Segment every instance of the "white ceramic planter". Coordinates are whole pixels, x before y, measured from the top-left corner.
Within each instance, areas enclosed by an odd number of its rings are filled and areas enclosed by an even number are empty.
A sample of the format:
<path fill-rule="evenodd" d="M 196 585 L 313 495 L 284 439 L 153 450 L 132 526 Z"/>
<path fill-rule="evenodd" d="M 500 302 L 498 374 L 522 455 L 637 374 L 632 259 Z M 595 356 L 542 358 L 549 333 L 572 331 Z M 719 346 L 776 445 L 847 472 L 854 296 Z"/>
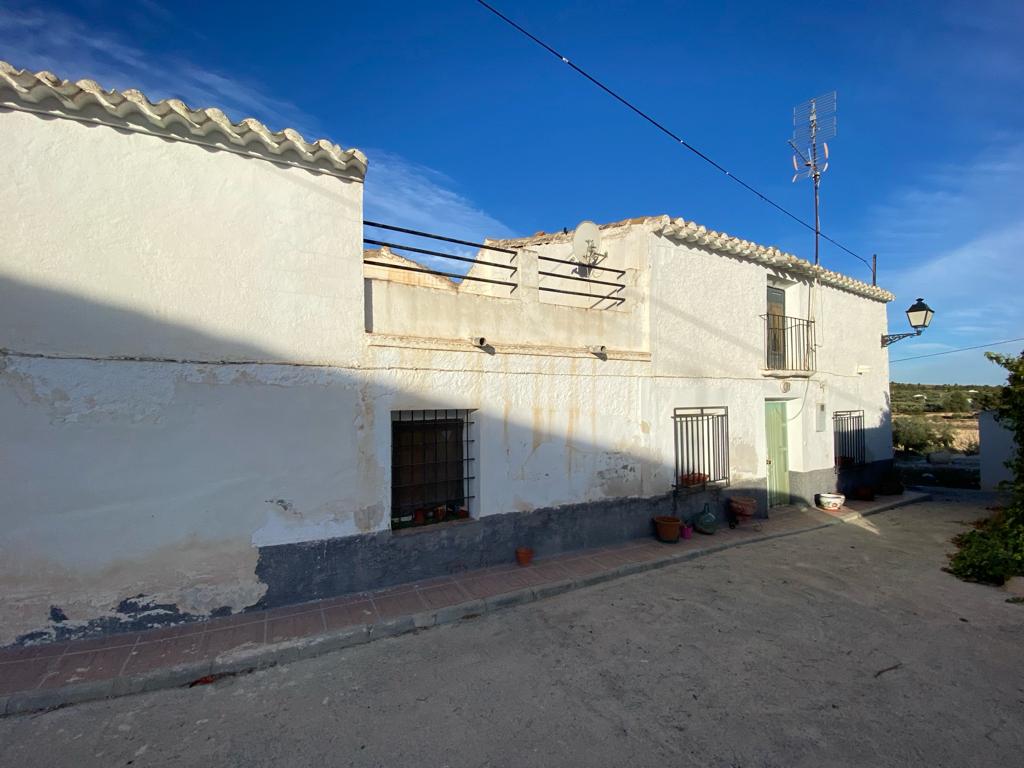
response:
<path fill-rule="evenodd" d="M 841 508 L 845 502 L 845 495 L 836 493 L 819 493 L 817 497 L 819 507 L 827 511 L 835 511 Z"/>

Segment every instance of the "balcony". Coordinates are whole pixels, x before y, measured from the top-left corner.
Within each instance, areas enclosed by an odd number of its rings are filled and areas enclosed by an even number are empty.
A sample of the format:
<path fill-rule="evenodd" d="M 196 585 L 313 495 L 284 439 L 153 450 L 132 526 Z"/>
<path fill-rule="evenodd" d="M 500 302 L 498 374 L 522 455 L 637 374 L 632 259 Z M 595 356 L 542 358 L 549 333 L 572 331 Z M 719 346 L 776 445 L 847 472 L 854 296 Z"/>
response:
<path fill-rule="evenodd" d="M 814 321 L 774 314 L 763 315 L 765 334 L 765 368 L 769 371 L 780 372 L 809 373 L 815 371 L 815 350 Z"/>

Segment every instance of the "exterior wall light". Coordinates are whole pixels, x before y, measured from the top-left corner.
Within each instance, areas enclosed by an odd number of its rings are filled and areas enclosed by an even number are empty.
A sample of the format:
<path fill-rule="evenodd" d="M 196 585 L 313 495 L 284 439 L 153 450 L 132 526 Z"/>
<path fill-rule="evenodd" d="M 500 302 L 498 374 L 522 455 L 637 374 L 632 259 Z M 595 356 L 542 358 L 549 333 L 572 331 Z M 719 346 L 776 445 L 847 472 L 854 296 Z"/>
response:
<path fill-rule="evenodd" d="M 486 337 L 479 336 L 481 337 L 471 337 L 470 342 L 475 346 L 481 348 L 487 347 L 487 341 Z"/>
<path fill-rule="evenodd" d="M 587 350 L 591 353 L 599 357 L 604 357 L 607 353 L 607 349 L 605 345 L 592 345 L 587 347 Z"/>
<path fill-rule="evenodd" d="M 882 335 L 880 345 L 884 348 L 897 341 L 907 338 L 920 335 L 930 325 L 934 312 L 921 298 L 917 298 L 916 302 L 906 310 L 909 324 L 915 331 L 906 333 L 886 335 Z"/>

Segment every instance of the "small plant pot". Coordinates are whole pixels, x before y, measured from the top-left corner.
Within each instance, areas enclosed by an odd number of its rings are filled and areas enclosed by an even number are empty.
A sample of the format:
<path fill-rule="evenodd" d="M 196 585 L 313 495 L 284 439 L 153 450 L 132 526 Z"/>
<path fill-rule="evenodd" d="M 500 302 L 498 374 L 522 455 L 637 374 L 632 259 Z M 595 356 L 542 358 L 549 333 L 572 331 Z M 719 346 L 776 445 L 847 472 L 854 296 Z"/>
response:
<path fill-rule="evenodd" d="M 681 538 L 687 540 L 691 539 L 694 531 L 693 527 L 687 524 L 683 524 L 681 528 Z"/>
<path fill-rule="evenodd" d="M 679 476 L 679 484 L 683 487 L 696 487 L 706 484 L 708 479 L 708 475 L 703 473 L 687 473 Z"/>
<path fill-rule="evenodd" d="M 515 551 L 515 555 L 518 565 L 525 567 L 531 565 L 534 555 L 533 549 L 529 547 L 518 547 Z"/>
<path fill-rule="evenodd" d="M 756 513 L 757 509 L 757 502 L 755 498 L 744 496 L 735 496 L 729 498 L 729 503 L 730 511 L 738 517 L 745 518 L 753 517 Z"/>
<path fill-rule="evenodd" d="M 443 506 L 437 506 L 434 511 L 434 517 L 437 522 L 445 521 L 447 514 L 447 507 Z"/>
<path fill-rule="evenodd" d="M 673 543 L 679 540 L 681 532 L 681 522 L 680 518 L 671 516 L 659 516 L 654 518 L 656 533 L 659 540 L 666 543 Z"/>
<path fill-rule="evenodd" d="M 469 513 L 468 508 L 464 507 L 460 507 L 457 512 L 457 519 L 465 519 L 469 517 Z"/>
<path fill-rule="evenodd" d="M 416 509 L 413 516 L 413 521 L 415 525 L 424 525 L 426 522 L 426 509 Z"/>

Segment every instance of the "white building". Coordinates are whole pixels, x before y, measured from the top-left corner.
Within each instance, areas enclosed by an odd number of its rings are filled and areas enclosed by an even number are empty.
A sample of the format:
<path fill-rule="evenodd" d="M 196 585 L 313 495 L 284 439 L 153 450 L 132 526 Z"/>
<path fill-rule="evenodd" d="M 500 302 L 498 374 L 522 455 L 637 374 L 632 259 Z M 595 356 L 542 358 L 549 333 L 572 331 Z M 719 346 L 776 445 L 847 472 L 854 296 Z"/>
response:
<path fill-rule="evenodd" d="M 683 476 L 675 508 L 687 516 L 707 503 L 718 512 L 729 494 L 755 495 L 762 509 L 836 487 L 838 462 L 860 477 L 885 469 L 891 458 L 887 355 L 880 345 L 890 293 L 783 253 L 662 215 L 603 226 L 598 271 L 574 261 L 570 232 L 488 244 L 464 282 L 422 272 L 416 262 L 372 249 L 365 256 L 363 238 L 409 244 L 406 234 L 362 225 L 363 154 L 207 111 L 17 70 L 0 62 L 0 349 L 0 524 L 0 644 L 123 629 L 304 600 L 507 561 L 518 544 L 547 553 L 648 535 L 652 513 L 673 508 L 673 488 Z M 467 255 L 462 245 L 416 239 L 417 248 Z"/>
<path fill-rule="evenodd" d="M 982 490 L 993 491 L 1000 490 L 1001 484 L 1013 481 L 1013 473 L 1006 464 L 1014 459 L 1017 450 L 1013 432 L 1004 424 L 997 420 L 997 412 L 993 410 L 979 411 L 980 486 Z"/>

